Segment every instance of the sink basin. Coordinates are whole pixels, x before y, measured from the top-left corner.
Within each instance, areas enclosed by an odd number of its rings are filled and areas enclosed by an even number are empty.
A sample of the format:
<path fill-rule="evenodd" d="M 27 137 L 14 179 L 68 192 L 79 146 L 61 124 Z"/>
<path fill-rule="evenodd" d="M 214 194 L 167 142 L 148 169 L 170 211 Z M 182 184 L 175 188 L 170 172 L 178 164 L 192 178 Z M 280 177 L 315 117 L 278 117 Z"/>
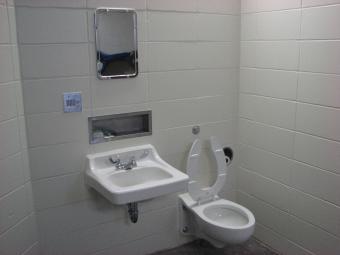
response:
<path fill-rule="evenodd" d="M 88 165 L 85 176 L 85 180 L 88 185 L 96 190 L 114 204 L 124 204 L 146 200 L 171 193 L 185 190 L 187 186 L 188 176 L 162 160 L 155 149 L 152 145 L 143 145 L 141 146 L 132 147 L 100 153 L 87 155 Z M 136 162 L 136 166 L 129 170 L 120 169 L 111 161 L 119 159 L 122 162 L 127 162 L 133 158 Z"/>
<path fill-rule="evenodd" d="M 153 181 L 164 180 L 172 177 L 168 172 L 164 171 L 160 168 L 154 167 L 149 167 L 145 168 L 141 168 L 139 169 L 137 168 L 133 170 L 129 171 L 119 172 L 115 174 L 112 174 L 109 178 L 111 182 L 112 180 L 112 184 L 121 187 L 126 187 L 138 185 L 153 182 Z"/>

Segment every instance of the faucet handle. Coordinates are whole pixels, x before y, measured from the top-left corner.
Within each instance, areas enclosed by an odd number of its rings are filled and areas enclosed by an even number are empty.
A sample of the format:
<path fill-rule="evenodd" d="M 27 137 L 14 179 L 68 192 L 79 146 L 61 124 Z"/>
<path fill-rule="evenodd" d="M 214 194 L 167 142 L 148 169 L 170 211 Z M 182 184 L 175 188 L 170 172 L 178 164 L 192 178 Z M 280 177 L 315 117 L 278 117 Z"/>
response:
<path fill-rule="evenodd" d="M 132 155 L 131 159 L 131 163 L 133 167 L 136 167 L 137 165 L 137 163 L 134 155 L 133 157 Z"/>
<path fill-rule="evenodd" d="M 129 161 L 125 164 L 125 169 L 128 170 L 129 170 L 137 166 L 136 159 L 135 161 L 135 156 L 131 156 L 133 157 L 130 157 Z"/>
<path fill-rule="evenodd" d="M 135 164 L 136 162 L 136 160 L 135 156 L 131 156 L 128 162 L 132 163 L 130 164 Z"/>
<path fill-rule="evenodd" d="M 109 159 L 112 164 L 116 165 L 120 164 L 120 159 L 119 158 L 113 159 L 111 156 Z"/>

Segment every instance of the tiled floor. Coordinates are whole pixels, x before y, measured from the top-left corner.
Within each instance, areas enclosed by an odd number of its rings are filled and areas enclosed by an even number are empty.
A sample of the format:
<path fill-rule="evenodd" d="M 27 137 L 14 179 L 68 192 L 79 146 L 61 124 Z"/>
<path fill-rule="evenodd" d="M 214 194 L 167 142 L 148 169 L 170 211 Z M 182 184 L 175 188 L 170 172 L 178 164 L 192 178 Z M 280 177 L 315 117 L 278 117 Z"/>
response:
<path fill-rule="evenodd" d="M 252 239 L 241 245 L 233 246 L 228 246 L 224 248 L 218 249 L 212 246 L 207 242 L 202 240 L 198 240 L 173 249 L 159 252 L 152 254 L 155 255 L 278 255 L 278 254 L 270 250 L 254 239 Z"/>

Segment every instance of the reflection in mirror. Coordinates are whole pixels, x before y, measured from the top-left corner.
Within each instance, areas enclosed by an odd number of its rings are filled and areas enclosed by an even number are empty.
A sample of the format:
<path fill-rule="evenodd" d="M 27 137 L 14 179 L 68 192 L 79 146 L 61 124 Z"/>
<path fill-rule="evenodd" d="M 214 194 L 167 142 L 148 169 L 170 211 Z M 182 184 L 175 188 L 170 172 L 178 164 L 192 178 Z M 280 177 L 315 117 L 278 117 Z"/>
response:
<path fill-rule="evenodd" d="M 138 62 L 137 39 L 137 13 L 132 9 L 101 8 L 97 8 L 95 15 L 96 41 L 97 65 L 97 73 L 99 79 L 128 78 L 137 76 L 138 72 Z"/>

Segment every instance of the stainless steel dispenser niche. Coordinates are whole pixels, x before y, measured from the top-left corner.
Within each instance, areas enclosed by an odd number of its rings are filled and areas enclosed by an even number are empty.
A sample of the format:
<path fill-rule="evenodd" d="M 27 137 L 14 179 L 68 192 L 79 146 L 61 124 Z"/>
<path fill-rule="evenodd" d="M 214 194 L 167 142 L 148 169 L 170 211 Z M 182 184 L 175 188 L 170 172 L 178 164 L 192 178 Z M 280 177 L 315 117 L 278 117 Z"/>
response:
<path fill-rule="evenodd" d="M 97 8 L 95 14 L 95 37 L 97 61 L 97 75 L 99 79 L 130 78 L 138 75 L 137 24 L 137 14 L 134 9 L 122 8 Z"/>
<path fill-rule="evenodd" d="M 135 112 L 102 116 L 94 117 L 89 117 L 89 140 L 90 144 L 93 144 L 111 141 L 120 139 L 136 137 L 152 135 L 152 111 L 143 111 L 141 112 Z"/>

